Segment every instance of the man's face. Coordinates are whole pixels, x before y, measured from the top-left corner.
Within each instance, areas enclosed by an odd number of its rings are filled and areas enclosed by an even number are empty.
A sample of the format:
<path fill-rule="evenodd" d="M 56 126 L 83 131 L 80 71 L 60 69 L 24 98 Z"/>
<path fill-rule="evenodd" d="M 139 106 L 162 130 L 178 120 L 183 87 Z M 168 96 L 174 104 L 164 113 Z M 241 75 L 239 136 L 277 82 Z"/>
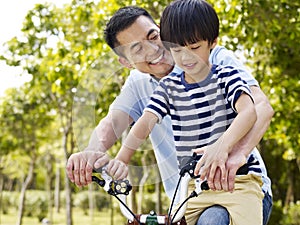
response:
<path fill-rule="evenodd" d="M 167 75 L 173 69 L 174 63 L 170 53 L 164 48 L 160 39 L 159 28 L 148 18 L 144 16 L 140 16 L 131 26 L 118 34 L 117 37 L 118 41 L 120 42 L 123 53 L 126 57 L 127 65 L 128 68 L 128 64 L 142 72 L 151 74 L 158 78 L 161 78 Z"/>

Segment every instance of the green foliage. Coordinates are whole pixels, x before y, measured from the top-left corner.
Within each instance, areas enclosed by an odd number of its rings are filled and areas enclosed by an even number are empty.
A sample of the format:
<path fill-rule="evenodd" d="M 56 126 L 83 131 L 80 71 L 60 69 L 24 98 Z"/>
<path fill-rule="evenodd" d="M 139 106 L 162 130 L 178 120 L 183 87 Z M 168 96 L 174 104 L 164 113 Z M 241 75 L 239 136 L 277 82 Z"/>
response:
<path fill-rule="evenodd" d="M 82 191 L 76 194 L 75 194 L 73 202 L 74 206 L 81 209 L 86 213 L 84 214 L 88 214 L 89 206 L 89 195 L 92 194 L 92 198 L 95 205 L 95 208 L 100 211 L 108 209 L 110 204 L 110 196 L 107 194 L 102 192 L 96 191 L 91 192 L 93 193 L 89 193 L 89 191 Z"/>
<path fill-rule="evenodd" d="M 1 194 L 1 203 L 0 208 L 3 214 L 8 214 L 10 206 L 11 207 L 16 206 L 17 199 L 17 195 L 13 192 L 9 192 L 3 191 Z"/>
<path fill-rule="evenodd" d="M 37 217 L 40 221 L 47 216 L 48 210 L 47 193 L 44 191 L 42 191 L 31 190 L 26 192 L 25 210 L 24 215 L 30 217 Z M 20 194 L 17 192 L 9 192 L 5 191 L 1 193 L 3 194 L 2 199 L 1 206 L 3 214 L 7 214 L 11 208 L 13 208 L 17 209 L 18 207 Z"/>
<path fill-rule="evenodd" d="M 288 207 L 286 214 L 283 220 L 283 224 L 295 225 L 299 225 L 300 223 L 300 202 L 298 201 L 295 203 L 291 203 Z"/>
<path fill-rule="evenodd" d="M 286 207 L 284 208 L 281 201 L 275 201 L 273 205 L 272 212 L 270 219 L 268 224 L 273 225 L 277 224 L 282 225 L 299 225 L 300 223 L 300 213 L 299 215 L 300 209 L 300 204 L 298 200 L 296 203 L 291 203 Z"/>
<path fill-rule="evenodd" d="M 142 209 L 142 213 L 147 214 L 145 213 L 150 213 L 151 210 L 155 210 L 156 203 L 157 199 L 156 193 L 151 193 L 149 194 L 144 194 L 143 196 Z M 164 193 L 162 196 L 162 214 L 166 214 L 168 213 L 168 209 L 170 202 L 170 201 L 166 195 Z"/>
<path fill-rule="evenodd" d="M 268 224 L 273 225 L 274 225 L 280 224 L 280 222 L 283 218 L 284 217 L 282 203 L 281 201 L 275 201 L 273 202 L 272 213 L 270 217 L 269 222 Z"/>
<path fill-rule="evenodd" d="M 26 216 L 33 217 L 37 217 L 39 221 L 40 221 L 47 216 L 48 210 L 47 193 L 42 191 L 27 191 L 26 196 L 25 206 L 25 210 L 24 215 Z"/>
<path fill-rule="evenodd" d="M 120 66 L 115 55 L 103 41 L 103 28 L 110 17 L 120 6 L 135 5 L 147 8 L 157 22 L 161 13 L 170 0 L 127 0 L 97 1 L 75 0 L 63 8 L 57 8 L 52 4 L 37 4 L 25 17 L 21 35 L 6 42 L 4 54 L 0 57 L 12 66 L 20 65 L 24 71 L 23 75 L 32 76 L 32 80 L 19 89 L 11 89 L 0 103 L 1 126 L 0 137 L 0 173 L 11 179 L 17 178 L 19 182 L 23 179 L 30 157 L 37 156 L 37 164 L 42 164 L 46 151 L 52 151 L 54 160 L 63 158 L 61 140 L 62 134 L 67 134 L 69 155 L 75 148 L 72 141 L 76 141 L 77 150 L 82 150 L 86 145 L 92 130 L 101 118 L 105 116 L 112 101 L 118 94 L 129 71 Z M 242 0 L 222 0 L 210 1 L 219 15 L 221 26 L 219 43 L 236 52 L 245 62 L 270 100 L 275 112 L 271 125 L 260 145 L 261 151 L 271 177 L 275 203 L 273 210 L 274 214 L 274 221 L 293 224 L 297 217 L 298 205 L 292 206 L 287 202 L 295 202 L 300 199 L 299 187 L 300 149 L 299 118 L 300 104 L 300 77 L 299 73 L 300 57 L 300 2 L 291 0 L 266 0 L 262 1 Z M 153 164 L 155 160 L 150 154 L 146 156 L 142 154 L 136 154 L 133 165 L 140 165 L 141 159 Z M 289 210 L 287 214 L 281 210 L 284 206 L 276 201 L 286 202 Z M 39 174 L 37 187 L 43 187 L 44 178 Z M 121 143 L 117 143 L 111 150 L 111 155 L 115 155 Z M 39 165 L 37 172 L 43 171 L 43 165 Z M 140 178 L 142 174 L 134 174 L 134 178 Z M 150 149 L 147 143 L 143 148 Z M 293 193 L 287 191 L 290 186 Z M 153 192 L 153 187 L 146 190 Z M 37 150 L 32 152 L 33 147 Z"/>

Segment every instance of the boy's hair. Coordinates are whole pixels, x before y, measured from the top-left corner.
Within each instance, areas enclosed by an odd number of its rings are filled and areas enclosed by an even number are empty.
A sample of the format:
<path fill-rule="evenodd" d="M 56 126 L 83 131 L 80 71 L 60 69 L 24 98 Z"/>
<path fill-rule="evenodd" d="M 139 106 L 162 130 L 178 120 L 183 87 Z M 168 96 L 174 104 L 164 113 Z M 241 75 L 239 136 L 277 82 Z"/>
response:
<path fill-rule="evenodd" d="M 199 41 L 208 41 L 209 44 L 212 44 L 219 35 L 219 20 L 217 15 L 215 11 L 212 6 L 203 0 L 176 0 L 166 7 L 162 15 L 160 22 L 160 32 L 161 38 L 165 47 L 169 50 L 173 46 L 179 45 L 184 46 L 195 43 Z"/>
<path fill-rule="evenodd" d="M 128 6 L 118 9 L 106 25 L 106 27 L 104 31 L 104 38 L 106 42 L 115 53 L 120 56 L 124 56 L 121 51 L 116 49 L 121 45 L 117 39 L 117 35 L 121 32 L 128 28 L 135 22 L 137 18 L 141 16 L 145 16 L 151 20 L 155 24 L 156 24 L 154 20 L 148 12 L 144 9 L 139 7 L 133 6 Z"/>

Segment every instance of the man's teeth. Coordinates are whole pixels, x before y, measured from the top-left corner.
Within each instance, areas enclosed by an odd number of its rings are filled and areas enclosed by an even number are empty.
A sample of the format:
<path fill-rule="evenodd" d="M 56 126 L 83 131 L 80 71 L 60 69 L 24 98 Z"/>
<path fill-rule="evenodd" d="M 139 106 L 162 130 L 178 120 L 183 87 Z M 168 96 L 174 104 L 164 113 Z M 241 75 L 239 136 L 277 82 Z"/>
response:
<path fill-rule="evenodd" d="M 162 60 L 163 56 L 162 54 L 161 56 L 154 60 L 149 63 L 154 64 L 156 64 L 160 62 Z"/>

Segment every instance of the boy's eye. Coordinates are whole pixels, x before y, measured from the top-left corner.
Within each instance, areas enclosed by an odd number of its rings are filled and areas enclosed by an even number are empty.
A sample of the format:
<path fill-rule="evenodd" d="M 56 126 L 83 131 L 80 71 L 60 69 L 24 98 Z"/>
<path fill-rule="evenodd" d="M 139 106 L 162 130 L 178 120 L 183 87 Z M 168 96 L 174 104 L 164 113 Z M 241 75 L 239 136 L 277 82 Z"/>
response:
<path fill-rule="evenodd" d="M 192 49 L 190 50 L 195 50 L 201 47 L 199 46 L 201 45 L 196 45 L 198 46 L 193 46 L 189 47 Z"/>

